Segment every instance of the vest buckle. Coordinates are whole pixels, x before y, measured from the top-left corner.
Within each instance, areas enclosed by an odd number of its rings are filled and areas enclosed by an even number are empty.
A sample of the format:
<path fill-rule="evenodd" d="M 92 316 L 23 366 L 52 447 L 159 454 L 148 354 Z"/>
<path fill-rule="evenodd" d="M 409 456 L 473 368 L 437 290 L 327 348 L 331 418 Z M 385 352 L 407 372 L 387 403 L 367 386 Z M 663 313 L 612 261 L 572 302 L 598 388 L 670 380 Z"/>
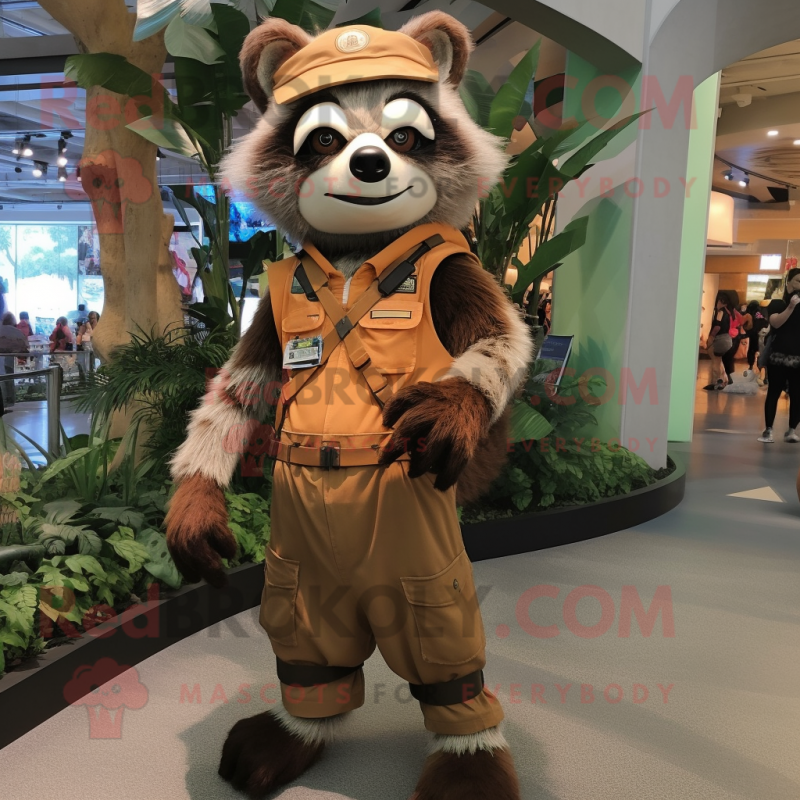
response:
<path fill-rule="evenodd" d="M 320 467 L 324 469 L 339 469 L 340 465 L 341 446 L 339 441 L 323 441 L 320 450 Z"/>

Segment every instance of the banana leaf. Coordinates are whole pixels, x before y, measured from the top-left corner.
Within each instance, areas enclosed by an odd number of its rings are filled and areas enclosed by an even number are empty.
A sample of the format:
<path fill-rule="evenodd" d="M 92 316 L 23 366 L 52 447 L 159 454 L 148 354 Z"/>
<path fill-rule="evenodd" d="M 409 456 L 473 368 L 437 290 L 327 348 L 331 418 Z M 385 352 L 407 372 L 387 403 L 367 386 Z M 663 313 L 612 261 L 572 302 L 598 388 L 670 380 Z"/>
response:
<path fill-rule="evenodd" d="M 522 441 L 539 440 L 550 434 L 553 430 L 553 425 L 540 413 L 522 401 L 518 401 L 513 408 L 510 420 L 510 438 L 513 443 Z"/>
<path fill-rule="evenodd" d="M 201 26 L 189 24 L 179 15 L 172 19 L 165 31 L 165 45 L 170 55 L 193 59 L 208 65 L 217 64 L 225 56 L 225 52 L 211 33 Z"/>
<path fill-rule="evenodd" d="M 538 278 L 560 265 L 566 257 L 580 248 L 586 241 L 589 216 L 582 216 L 570 222 L 563 231 L 539 246 L 528 263 L 522 266 L 516 259 L 518 267 L 518 278 L 512 290 L 512 298 L 516 301 L 522 298 L 527 287 Z"/>
<path fill-rule="evenodd" d="M 510 138 L 513 128 L 513 121 L 520 113 L 538 64 L 541 39 L 534 45 L 514 68 L 504 84 L 499 90 L 491 104 L 489 116 L 489 128 L 495 135 Z"/>

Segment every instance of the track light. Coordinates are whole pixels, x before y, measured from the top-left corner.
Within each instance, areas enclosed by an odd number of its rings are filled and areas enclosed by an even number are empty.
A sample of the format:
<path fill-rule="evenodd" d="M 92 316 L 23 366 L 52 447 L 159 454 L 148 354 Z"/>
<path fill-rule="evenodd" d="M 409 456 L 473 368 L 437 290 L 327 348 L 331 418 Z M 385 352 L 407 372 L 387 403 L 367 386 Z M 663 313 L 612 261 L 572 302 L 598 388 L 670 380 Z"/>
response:
<path fill-rule="evenodd" d="M 775 137 L 779 135 L 779 130 L 768 130 L 767 135 L 770 137 Z"/>
<path fill-rule="evenodd" d="M 162 160 L 165 156 L 164 155 L 160 149 L 157 149 L 156 158 L 157 162 L 158 161 Z"/>
<path fill-rule="evenodd" d="M 82 182 L 81 172 L 81 168 L 79 165 L 76 170 L 76 178 L 78 182 Z"/>
<path fill-rule="evenodd" d="M 64 155 L 60 155 L 57 160 L 57 162 L 58 166 L 63 168 L 67 166 L 68 160 L 66 156 Z"/>
<path fill-rule="evenodd" d="M 58 180 L 61 182 L 67 182 L 67 173 L 66 168 L 62 166 L 58 170 Z"/>
<path fill-rule="evenodd" d="M 23 140 L 23 146 L 21 154 L 23 157 L 28 158 L 33 155 L 33 151 L 30 145 L 31 135 L 26 135 Z"/>
<path fill-rule="evenodd" d="M 746 173 L 739 181 L 739 185 L 743 187 L 747 187 L 748 186 L 750 181 L 749 176 L 748 177 Z"/>
<path fill-rule="evenodd" d="M 34 168 L 32 172 L 34 177 L 39 178 L 47 174 L 48 166 L 45 162 L 34 162 Z"/>
<path fill-rule="evenodd" d="M 61 154 L 65 153 L 67 149 L 67 143 L 62 133 L 62 138 L 59 139 L 58 144 L 58 152 Z"/>
<path fill-rule="evenodd" d="M 22 148 L 22 141 L 21 139 L 17 139 L 15 143 L 15 145 L 12 151 L 13 155 L 19 156 L 21 152 Z"/>
<path fill-rule="evenodd" d="M 728 181 L 732 181 L 734 178 L 733 170 L 732 169 L 728 169 L 727 171 L 723 173 L 723 178 Z"/>

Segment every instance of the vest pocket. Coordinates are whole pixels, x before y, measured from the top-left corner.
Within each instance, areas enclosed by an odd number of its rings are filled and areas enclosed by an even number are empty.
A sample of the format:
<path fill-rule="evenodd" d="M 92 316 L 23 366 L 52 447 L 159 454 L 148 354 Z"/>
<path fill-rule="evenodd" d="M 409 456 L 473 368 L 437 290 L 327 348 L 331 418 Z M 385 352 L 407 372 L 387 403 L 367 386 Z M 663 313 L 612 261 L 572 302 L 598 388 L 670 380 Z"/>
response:
<path fill-rule="evenodd" d="M 380 301 L 359 321 L 360 333 L 365 346 L 371 357 L 373 365 L 383 374 L 399 374 L 411 372 L 415 369 L 417 360 L 417 327 L 421 322 L 424 308 L 423 303 L 390 297 Z"/>
<path fill-rule="evenodd" d="M 296 621 L 296 606 L 299 583 L 299 562 L 282 558 L 269 547 L 267 547 L 265 565 L 265 585 L 259 617 L 260 624 L 267 632 L 271 640 L 278 644 L 289 646 L 297 646 Z"/>
<path fill-rule="evenodd" d="M 308 308 L 291 311 L 285 314 L 282 321 L 282 342 L 284 349 L 289 341 L 294 338 L 321 335 L 325 319 L 325 312 L 320 304 L 309 304 Z"/>
<path fill-rule="evenodd" d="M 482 652 L 485 646 L 485 639 L 478 601 L 473 581 L 472 567 L 464 550 L 451 564 L 442 571 L 430 577 L 414 578 L 401 578 L 402 586 L 416 624 L 423 660 L 430 663 L 455 666 L 472 660 Z"/>

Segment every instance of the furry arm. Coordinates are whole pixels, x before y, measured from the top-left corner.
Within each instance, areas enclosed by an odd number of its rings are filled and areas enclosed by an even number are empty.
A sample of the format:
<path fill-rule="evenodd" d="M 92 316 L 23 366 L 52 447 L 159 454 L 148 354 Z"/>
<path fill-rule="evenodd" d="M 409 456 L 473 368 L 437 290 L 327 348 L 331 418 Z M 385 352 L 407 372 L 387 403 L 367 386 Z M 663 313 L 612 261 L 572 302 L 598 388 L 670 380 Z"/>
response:
<path fill-rule="evenodd" d="M 395 429 L 381 462 L 389 463 L 407 451 L 412 459 L 408 475 L 416 477 L 430 471 L 437 472 L 436 489 L 445 490 L 455 484 L 493 425 L 499 421 L 524 378 L 533 348 L 528 329 L 491 276 L 470 258 L 455 255 L 440 264 L 430 286 L 430 306 L 436 333 L 454 360 L 449 372 L 437 383 L 421 382 L 402 390 L 388 402 L 384 410 L 384 424 Z"/>
<path fill-rule="evenodd" d="M 170 503 L 169 512 L 165 521 L 169 550 L 179 570 L 191 583 L 204 577 L 211 585 L 222 586 L 225 581 L 221 558 L 232 558 L 236 552 L 236 543 L 227 526 L 227 512 L 223 488 L 229 484 L 242 450 L 242 443 L 257 427 L 266 410 L 272 382 L 280 379 L 281 348 L 268 295 L 261 300 L 252 324 L 233 351 L 229 359 L 211 384 L 199 407 L 191 413 L 186 439 L 171 460 L 171 473 L 178 487 Z"/>

